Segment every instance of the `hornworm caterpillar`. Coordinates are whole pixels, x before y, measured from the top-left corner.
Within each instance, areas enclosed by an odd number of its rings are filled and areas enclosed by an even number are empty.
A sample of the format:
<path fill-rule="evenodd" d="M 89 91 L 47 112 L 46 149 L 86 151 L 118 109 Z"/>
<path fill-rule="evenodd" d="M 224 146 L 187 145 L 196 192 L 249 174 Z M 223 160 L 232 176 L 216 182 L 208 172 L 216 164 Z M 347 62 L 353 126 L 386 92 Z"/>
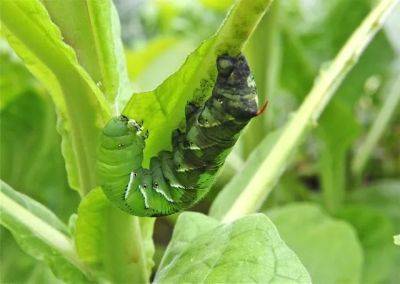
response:
<path fill-rule="evenodd" d="M 176 130 L 173 134 L 172 143 L 172 151 L 163 151 L 151 159 L 149 169 L 142 168 L 143 152 L 146 136 L 139 125 L 134 121 L 122 115 L 111 119 L 102 131 L 101 143 L 99 152 L 98 165 L 101 185 L 104 192 L 109 199 L 121 209 L 131 214 L 139 216 L 159 216 L 172 214 L 190 207 L 203 198 L 210 188 L 217 170 L 221 167 L 230 150 L 237 140 L 240 132 L 254 116 L 258 114 L 256 86 L 247 63 L 243 55 L 236 57 L 224 55 L 217 58 L 218 76 L 211 96 L 201 108 L 188 103 L 186 110 L 186 127 L 185 131 Z"/>

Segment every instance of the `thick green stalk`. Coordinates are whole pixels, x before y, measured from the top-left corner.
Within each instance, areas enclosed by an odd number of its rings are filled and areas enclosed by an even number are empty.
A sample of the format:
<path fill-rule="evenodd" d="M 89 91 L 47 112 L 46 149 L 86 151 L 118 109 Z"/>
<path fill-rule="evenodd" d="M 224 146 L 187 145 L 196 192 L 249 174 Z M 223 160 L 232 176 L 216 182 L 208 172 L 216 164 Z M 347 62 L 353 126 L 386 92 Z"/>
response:
<path fill-rule="evenodd" d="M 360 178 L 364 169 L 373 150 L 382 136 L 390 121 L 397 109 L 400 102 L 400 76 L 398 75 L 393 78 L 389 87 L 384 89 L 387 90 L 387 95 L 384 102 L 382 107 L 377 116 L 371 128 L 363 142 L 355 154 L 352 166 L 352 172 L 355 177 Z"/>
<path fill-rule="evenodd" d="M 324 109 L 329 102 L 337 88 L 350 70 L 357 62 L 363 52 L 375 35 L 382 27 L 383 23 L 398 2 L 397 0 L 383 0 L 372 11 L 352 35 L 338 54 L 332 63 L 326 70 L 322 70 L 313 87 L 298 110 L 287 124 L 279 138 L 250 182 L 246 186 L 224 218 L 224 222 L 230 222 L 244 215 L 257 211 L 273 188 L 283 171 L 291 154 L 300 143 L 304 135 L 311 126 L 316 124 L 317 120 Z"/>
<path fill-rule="evenodd" d="M 229 51 L 231 56 L 238 55 L 246 44 L 248 40 L 269 7 L 273 0 L 237 0 L 230 12 L 217 34 L 220 34 L 215 44 L 218 55 L 221 49 L 222 52 Z"/>

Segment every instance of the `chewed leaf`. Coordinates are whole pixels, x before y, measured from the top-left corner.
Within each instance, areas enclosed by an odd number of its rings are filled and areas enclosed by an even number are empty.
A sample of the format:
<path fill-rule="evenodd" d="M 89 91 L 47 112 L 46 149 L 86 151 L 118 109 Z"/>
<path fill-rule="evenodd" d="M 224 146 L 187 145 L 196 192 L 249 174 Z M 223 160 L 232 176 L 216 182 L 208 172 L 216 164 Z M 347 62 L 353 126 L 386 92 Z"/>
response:
<path fill-rule="evenodd" d="M 126 105 L 122 113 L 138 121 L 143 121 L 145 128 L 149 130 L 150 135 L 147 142 L 144 154 L 144 165 L 147 166 L 150 158 L 162 150 L 169 150 L 172 131 L 177 128 L 184 119 L 185 107 L 188 101 L 203 102 L 210 94 L 215 81 L 216 73 L 216 60 L 219 55 L 225 54 L 238 55 L 254 29 L 272 1 L 256 0 L 239 0 L 235 5 L 216 34 L 201 44 L 187 59 L 180 69 L 172 75 L 153 91 L 133 95 Z"/>

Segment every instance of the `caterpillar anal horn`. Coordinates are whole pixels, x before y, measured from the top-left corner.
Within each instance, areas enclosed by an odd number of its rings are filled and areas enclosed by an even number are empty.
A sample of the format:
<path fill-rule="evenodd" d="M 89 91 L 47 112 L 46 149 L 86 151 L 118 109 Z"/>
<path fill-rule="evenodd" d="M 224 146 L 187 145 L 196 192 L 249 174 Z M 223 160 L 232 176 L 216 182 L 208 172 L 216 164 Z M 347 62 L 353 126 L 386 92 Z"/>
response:
<path fill-rule="evenodd" d="M 269 102 L 267 99 L 265 102 L 258 111 L 257 110 L 256 116 L 261 115 L 266 109 L 269 103 Z"/>

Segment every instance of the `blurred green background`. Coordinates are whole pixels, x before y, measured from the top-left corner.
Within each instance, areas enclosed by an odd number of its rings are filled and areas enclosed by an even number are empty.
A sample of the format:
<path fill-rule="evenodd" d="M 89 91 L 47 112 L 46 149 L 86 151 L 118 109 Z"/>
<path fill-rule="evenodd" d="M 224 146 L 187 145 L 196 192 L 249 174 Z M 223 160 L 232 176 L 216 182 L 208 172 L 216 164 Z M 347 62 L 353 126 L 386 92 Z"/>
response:
<path fill-rule="evenodd" d="M 318 125 L 293 158 L 290 166 L 265 204 L 263 210 L 271 209 L 297 201 L 307 201 L 319 204 L 334 216 L 345 220 L 354 226 L 363 247 L 368 268 L 364 274 L 367 283 L 395 283 L 399 278 L 400 255 L 393 250 L 392 236 L 400 231 L 400 109 L 398 103 L 387 124 L 378 125 L 383 131 L 372 151 L 364 151 L 372 128 L 389 98 L 399 96 L 400 88 L 400 6 L 371 44 L 359 62 L 342 84 L 330 105 L 323 114 Z M 248 45 L 245 52 L 250 62 L 258 86 L 260 102 L 269 99 L 269 106 L 265 114 L 255 119 L 242 136 L 225 166 L 211 192 L 194 210 L 208 212 L 211 202 L 233 175 L 240 174 L 240 170 L 250 153 L 265 136 L 280 128 L 297 108 L 311 88 L 320 68 L 329 62 L 371 9 L 374 1 L 364 0 L 289 0 L 275 2 L 271 10 L 262 21 Z M 76 211 L 79 201 L 79 194 L 69 188 L 60 147 L 61 140 L 56 130 L 57 119 L 52 102 L 46 92 L 29 73 L 3 39 L 0 44 L 1 67 L 0 72 L 0 92 L 1 152 L 0 177 L 14 188 L 28 195 L 52 209 L 63 221 L 68 222 L 69 216 Z M 226 14 L 231 0 L 182 0 L 176 1 L 114 0 L 120 16 L 130 78 L 136 91 L 152 90 L 182 64 L 188 54 L 196 48 L 200 42 L 215 32 Z M 46 266 L 23 253 L 8 232 L 2 226 L 0 283 L 56 283 L 57 281 Z M 154 235 L 156 246 L 156 257 L 160 258 L 169 240 L 175 221 L 174 216 L 157 219 Z M 339 209 L 335 208 L 335 200 L 345 205 Z M 330 196 L 332 192 L 341 193 Z"/>

